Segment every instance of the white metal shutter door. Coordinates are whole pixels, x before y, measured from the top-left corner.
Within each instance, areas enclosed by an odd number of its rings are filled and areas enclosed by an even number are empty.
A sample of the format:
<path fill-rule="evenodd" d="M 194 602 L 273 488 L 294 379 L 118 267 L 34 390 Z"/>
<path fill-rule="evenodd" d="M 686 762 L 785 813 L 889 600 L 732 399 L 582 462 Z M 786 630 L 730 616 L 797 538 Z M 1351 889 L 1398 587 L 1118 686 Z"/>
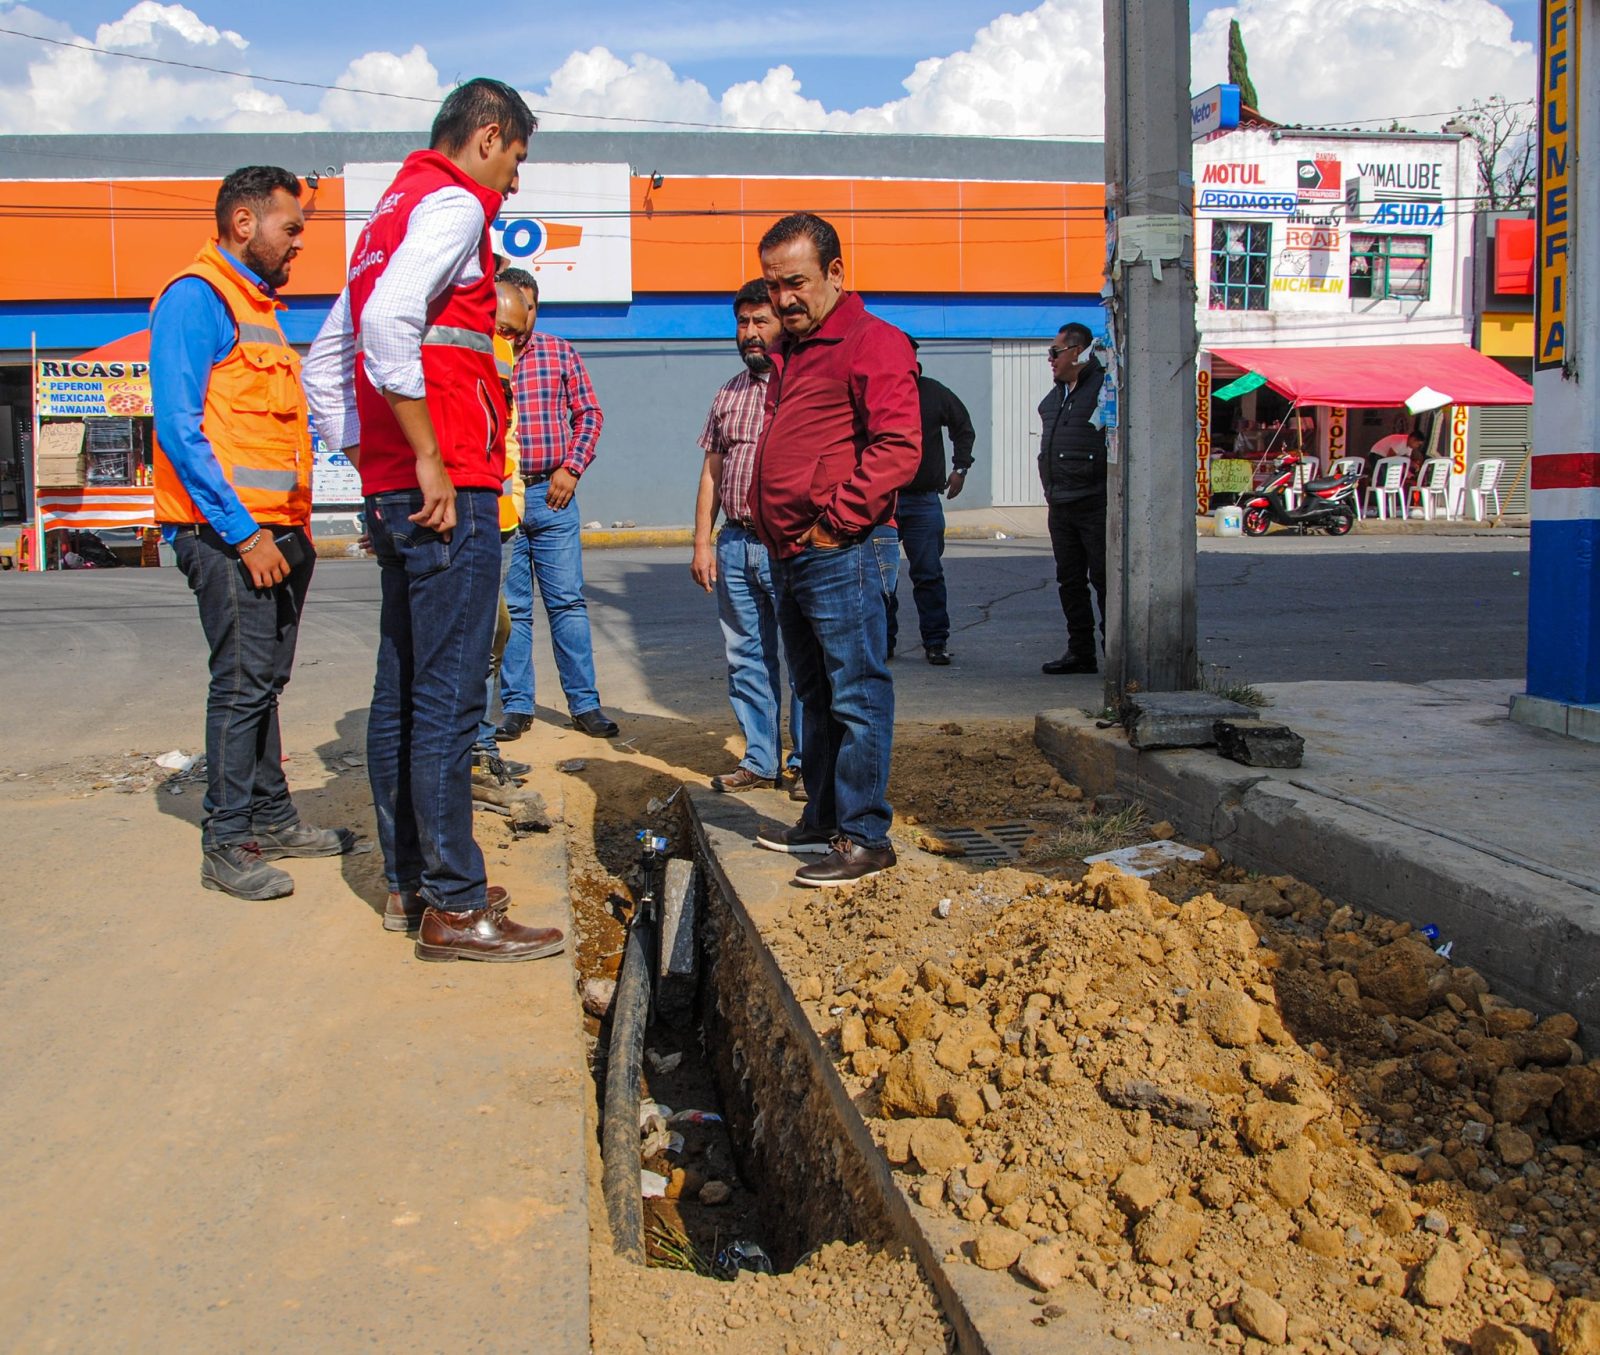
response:
<path fill-rule="evenodd" d="M 1480 406 L 1472 410 L 1469 448 L 1471 462 L 1495 457 L 1502 458 L 1506 464 L 1500 480 L 1502 506 L 1505 515 L 1526 515 L 1529 511 L 1527 461 L 1531 445 L 1531 406 Z"/>
<path fill-rule="evenodd" d="M 1045 355 L 1051 341 L 996 341 L 992 346 L 992 418 L 993 476 L 992 501 L 997 507 L 1038 506 L 1045 502 L 1038 475 L 1037 460 L 1041 430 L 1037 406 L 1051 387 L 1053 378 Z"/>

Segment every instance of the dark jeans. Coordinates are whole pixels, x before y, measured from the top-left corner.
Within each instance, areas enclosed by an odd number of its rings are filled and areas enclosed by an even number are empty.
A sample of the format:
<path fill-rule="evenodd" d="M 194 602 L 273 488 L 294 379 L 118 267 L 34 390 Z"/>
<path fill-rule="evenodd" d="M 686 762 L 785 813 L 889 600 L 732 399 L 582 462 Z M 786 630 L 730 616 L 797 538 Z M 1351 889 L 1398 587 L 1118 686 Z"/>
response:
<path fill-rule="evenodd" d="M 197 599 L 201 625 L 210 647 L 210 677 L 206 716 L 207 788 L 203 806 L 202 846 L 205 851 L 254 840 L 257 830 L 281 827 L 298 821 L 283 772 L 278 697 L 290 679 L 300 619 L 315 563 L 309 539 L 299 530 L 306 557 L 284 582 L 264 591 L 250 588 L 235 550 L 207 526 L 198 530 L 180 529 L 172 542 L 178 565 Z M 268 526 L 265 530 L 280 536 L 292 529 Z"/>
<path fill-rule="evenodd" d="M 381 605 L 376 676 L 368 723 L 367 761 L 389 889 L 418 889 L 427 903 L 449 912 L 483 908 L 487 885 L 483 857 L 473 837 L 471 776 L 475 735 L 485 707 L 485 682 L 496 619 L 500 558 L 497 493 L 471 488 L 456 494 L 457 523 L 448 542 L 408 520 L 421 506 L 421 491 L 401 491 L 367 497 L 367 525 L 381 571 Z"/>
<path fill-rule="evenodd" d="M 881 526 L 865 541 L 830 550 L 808 547 L 797 556 L 772 561 L 778 591 L 778 618 L 802 712 L 802 773 L 809 798 L 801 821 L 814 830 L 836 830 L 863 848 L 887 847 L 892 811 L 886 799 L 893 739 L 894 692 L 887 660 L 887 599 L 893 594 L 898 575 L 899 543 L 894 529 Z"/>
<path fill-rule="evenodd" d="M 941 562 L 944 549 L 945 522 L 941 492 L 903 492 L 899 494 L 896 516 L 898 530 L 905 553 L 918 615 L 921 641 L 924 647 L 947 644 L 950 632 L 946 587 Z M 898 594 L 890 594 L 888 618 L 889 648 L 895 649 L 898 631 Z"/>
<path fill-rule="evenodd" d="M 1067 653 L 1074 658 L 1092 661 L 1096 660 L 1095 615 L 1090 602 L 1091 585 L 1100 617 L 1099 628 L 1103 644 L 1106 579 L 1106 504 L 1096 499 L 1088 505 L 1051 503 L 1048 509 L 1048 529 L 1054 555 L 1060 603 L 1068 627 Z"/>

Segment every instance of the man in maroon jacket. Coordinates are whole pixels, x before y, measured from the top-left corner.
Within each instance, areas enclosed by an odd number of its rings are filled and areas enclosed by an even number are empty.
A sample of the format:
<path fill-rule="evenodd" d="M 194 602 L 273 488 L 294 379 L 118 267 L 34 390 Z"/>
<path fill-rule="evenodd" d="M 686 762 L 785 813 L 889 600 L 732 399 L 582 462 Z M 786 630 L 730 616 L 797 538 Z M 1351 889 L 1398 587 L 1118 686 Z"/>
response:
<path fill-rule="evenodd" d="M 786 335 L 775 351 L 750 503 L 756 532 L 768 548 L 778 593 L 778 616 L 802 709 L 806 810 L 797 826 L 757 837 L 769 849 L 824 858 L 796 871 L 795 883 L 812 887 L 844 884 L 876 874 L 896 863 L 888 835 L 892 813 L 886 798 L 893 736 L 893 686 L 887 663 L 887 600 L 895 591 L 900 547 L 893 523 L 896 495 L 915 475 L 921 459 L 921 419 L 914 353 L 906 335 L 866 311 L 859 295 L 846 291 L 839 239 L 834 227 L 816 215 L 798 212 L 775 223 L 759 243 L 763 277 Z"/>

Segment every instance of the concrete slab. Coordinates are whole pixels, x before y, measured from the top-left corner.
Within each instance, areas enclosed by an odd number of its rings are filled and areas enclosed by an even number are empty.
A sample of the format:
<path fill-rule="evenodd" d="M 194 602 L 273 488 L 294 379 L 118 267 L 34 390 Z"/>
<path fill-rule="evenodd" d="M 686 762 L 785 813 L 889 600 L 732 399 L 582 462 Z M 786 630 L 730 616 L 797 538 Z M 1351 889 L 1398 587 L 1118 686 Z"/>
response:
<path fill-rule="evenodd" d="M 1215 726 L 1219 720 L 1249 720 L 1255 713 L 1252 707 L 1205 692 L 1184 691 L 1180 692 L 1138 692 L 1124 698 L 1124 719 L 1132 746 L 1147 749 L 1204 747 L 1216 743 Z"/>
<path fill-rule="evenodd" d="M 1505 701 L 1515 683 L 1457 682 L 1415 686 L 1387 683 L 1274 684 L 1263 688 L 1274 701 L 1270 711 L 1306 738 L 1305 765 L 1296 770 L 1245 769 L 1202 751 L 1141 752 L 1073 710 L 1044 712 L 1036 723 L 1036 738 L 1049 757 L 1088 793 L 1118 792 L 1137 796 L 1188 834 L 1252 869 L 1290 872 L 1344 902 L 1419 924 L 1433 923 L 1455 944 L 1453 958 L 1481 969 L 1504 994 L 1542 1011 L 1571 1010 L 1592 1042 L 1600 1028 L 1600 878 L 1593 843 L 1593 806 L 1600 801 L 1600 755 L 1594 748 L 1511 723 Z"/>
<path fill-rule="evenodd" d="M 689 786 L 689 804 L 710 888 L 720 890 L 743 941 L 759 949 L 763 977 L 777 990 L 773 1006 L 788 1024 L 779 1038 L 797 1048 L 807 1067 L 790 1094 L 798 1096 L 801 1082 L 822 1085 L 833 1124 L 810 1123 L 808 1133 L 837 1136 L 838 1151 L 856 1156 L 850 1178 L 874 1195 L 871 1209 L 889 1222 L 899 1240 L 913 1252 L 939 1296 L 965 1355 L 1053 1355 L 1065 1349 L 1085 1355 L 1145 1355 L 1201 1348 L 1178 1331 L 1159 1341 L 1117 1339 L 1109 1331 L 1115 1323 L 1091 1286 L 1074 1280 L 1051 1293 L 1050 1302 L 1066 1311 L 1043 1328 L 1033 1324 L 1039 1313 L 1034 1292 L 1007 1273 L 986 1272 L 964 1258 L 973 1227 L 922 1208 L 898 1183 L 834 1068 L 823 1042 L 827 1031 L 795 997 L 791 980 L 765 938 L 782 924 L 799 890 L 788 882 L 803 860 L 759 849 L 753 839 L 762 828 L 794 821 L 793 806 L 783 794 L 767 790 L 736 797 Z M 917 854 L 917 849 L 896 842 L 901 857 Z"/>

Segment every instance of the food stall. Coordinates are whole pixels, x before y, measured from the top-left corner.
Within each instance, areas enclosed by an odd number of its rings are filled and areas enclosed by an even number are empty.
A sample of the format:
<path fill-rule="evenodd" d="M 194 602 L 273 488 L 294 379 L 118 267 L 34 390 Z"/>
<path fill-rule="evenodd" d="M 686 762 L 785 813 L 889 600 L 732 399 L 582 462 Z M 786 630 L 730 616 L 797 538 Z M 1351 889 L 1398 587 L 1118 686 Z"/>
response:
<path fill-rule="evenodd" d="M 1316 459 L 1322 470 L 1339 457 L 1365 456 L 1379 439 L 1396 432 L 1422 431 L 1429 456 L 1447 456 L 1451 462 L 1451 501 L 1468 476 L 1466 415 L 1470 407 L 1531 404 L 1532 387 L 1498 363 L 1463 344 L 1351 345 L 1342 347 L 1213 348 L 1201 355 L 1197 377 L 1197 424 L 1204 434 L 1196 439 L 1196 480 L 1200 509 L 1232 501 L 1226 497 L 1260 485 L 1280 452 L 1293 449 Z"/>

